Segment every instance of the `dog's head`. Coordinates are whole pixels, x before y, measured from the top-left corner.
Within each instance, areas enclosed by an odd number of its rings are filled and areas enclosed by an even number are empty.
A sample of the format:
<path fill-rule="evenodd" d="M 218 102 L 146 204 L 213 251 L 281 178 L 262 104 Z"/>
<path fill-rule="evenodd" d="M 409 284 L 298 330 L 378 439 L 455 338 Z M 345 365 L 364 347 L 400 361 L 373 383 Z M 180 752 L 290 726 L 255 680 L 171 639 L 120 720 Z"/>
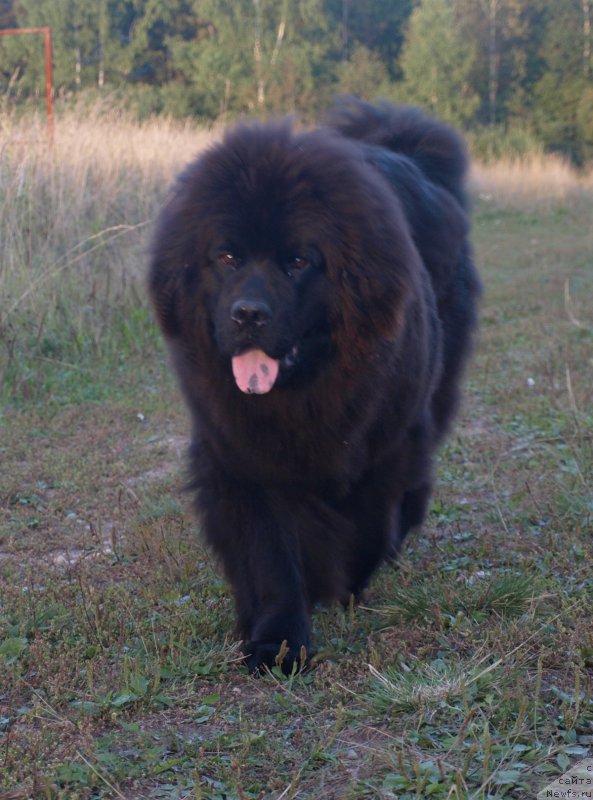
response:
<path fill-rule="evenodd" d="M 407 263 L 412 248 L 394 196 L 364 164 L 354 147 L 326 132 L 295 134 L 287 123 L 237 128 L 186 170 L 162 214 L 156 234 L 150 286 L 161 324 L 168 337 L 181 336 L 185 343 L 203 341 L 197 333 L 205 334 L 219 357 L 225 359 L 241 392 L 259 394 L 309 375 L 347 338 L 349 348 L 394 325 L 405 294 L 405 283 L 398 271 L 398 263 Z"/>

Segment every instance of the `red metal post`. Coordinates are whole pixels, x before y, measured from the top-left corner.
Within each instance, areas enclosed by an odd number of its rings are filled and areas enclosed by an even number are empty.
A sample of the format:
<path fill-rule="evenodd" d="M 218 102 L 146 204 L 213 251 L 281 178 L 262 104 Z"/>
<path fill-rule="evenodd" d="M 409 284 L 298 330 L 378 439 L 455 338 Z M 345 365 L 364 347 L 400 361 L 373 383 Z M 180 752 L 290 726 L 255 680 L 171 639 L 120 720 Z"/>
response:
<path fill-rule="evenodd" d="M 45 58 L 45 83 L 48 143 L 53 146 L 54 125 L 53 108 L 53 91 L 52 60 L 51 27 L 39 27 L 37 28 L 21 28 L 0 30 L 0 36 L 5 35 L 43 34 L 44 38 Z"/>
<path fill-rule="evenodd" d="M 44 30 L 45 65 L 46 95 L 47 127 L 49 145 L 53 147 L 54 133 L 53 100 L 53 85 L 51 28 L 47 26 Z"/>

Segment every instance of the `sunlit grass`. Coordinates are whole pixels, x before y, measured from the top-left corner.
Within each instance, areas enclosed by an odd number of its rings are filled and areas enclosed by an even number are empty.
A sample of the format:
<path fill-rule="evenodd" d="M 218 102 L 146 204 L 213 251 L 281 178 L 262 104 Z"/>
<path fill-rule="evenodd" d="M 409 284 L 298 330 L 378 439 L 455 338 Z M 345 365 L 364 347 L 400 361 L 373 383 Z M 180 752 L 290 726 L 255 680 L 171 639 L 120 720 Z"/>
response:
<path fill-rule="evenodd" d="M 471 180 L 473 191 L 479 194 L 482 199 L 495 205 L 513 208 L 526 209 L 568 202 L 577 202 L 580 197 L 593 194 L 593 171 L 589 170 L 580 173 L 561 157 L 552 155 L 534 154 L 535 155 L 512 159 L 504 159 L 491 163 L 477 163 L 473 164 Z"/>

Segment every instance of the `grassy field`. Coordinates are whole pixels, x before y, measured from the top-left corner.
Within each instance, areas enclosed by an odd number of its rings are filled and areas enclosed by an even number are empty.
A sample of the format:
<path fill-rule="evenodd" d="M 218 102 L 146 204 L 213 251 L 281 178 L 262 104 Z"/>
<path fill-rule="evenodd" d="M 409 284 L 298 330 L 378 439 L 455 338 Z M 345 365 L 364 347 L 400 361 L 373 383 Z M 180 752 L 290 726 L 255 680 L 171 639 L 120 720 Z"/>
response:
<path fill-rule="evenodd" d="M 317 611 L 313 637 L 326 658 L 306 676 L 250 678 L 239 664 L 229 592 L 198 538 L 181 485 L 188 421 L 147 307 L 142 280 L 151 222 L 172 176 L 213 135 L 163 121 L 133 128 L 124 118 L 58 120 L 56 149 L 48 154 L 31 123 L 0 127 L 0 800 L 82 800 L 86 798 L 244 800 L 394 798 L 530 798 L 570 765 L 593 752 L 593 412 L 593 183 L 551 160 L 480 167 L 473 175 L 476 256 L 486 285 L 479 347 L 467 380 L 466 402 L 457 428 L 439 457 L 439 481 L 428 523 L 409 543 L 399 565 L 381 570 L 361 606 Z"/>

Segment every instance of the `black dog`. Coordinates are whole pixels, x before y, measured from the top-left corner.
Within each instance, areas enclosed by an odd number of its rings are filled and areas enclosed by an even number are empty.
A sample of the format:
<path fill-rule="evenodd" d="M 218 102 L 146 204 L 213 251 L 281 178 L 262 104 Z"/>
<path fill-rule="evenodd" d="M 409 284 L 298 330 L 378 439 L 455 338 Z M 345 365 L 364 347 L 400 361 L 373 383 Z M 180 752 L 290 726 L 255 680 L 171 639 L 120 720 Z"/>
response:
<path fill-rule="evenodd" d="M 289 647 L 282 667 L 288 671 L 310 645 L 310 614 L 313 604 L 358 595 L 382 560 L 395 553 L 408 531 L 423 521 L 432 487 L 431 458 L 455 412 L 462 368 L 470 349 L 480 283 L 471 260 L 464 182 L 467 165 L 464 145 L 454 131 L 413 109 L 345 100 L 335 109 L 325 128 L 296 133 L 288 122 L 236 127 L 184 171 L 158 220 L 150 272 L 150 292 L 192 415 L 191 478 L 207 539 L 221 561 L 234 593 L 239 628 L 250 670 L 273 664 L 284 640 Z"/>

